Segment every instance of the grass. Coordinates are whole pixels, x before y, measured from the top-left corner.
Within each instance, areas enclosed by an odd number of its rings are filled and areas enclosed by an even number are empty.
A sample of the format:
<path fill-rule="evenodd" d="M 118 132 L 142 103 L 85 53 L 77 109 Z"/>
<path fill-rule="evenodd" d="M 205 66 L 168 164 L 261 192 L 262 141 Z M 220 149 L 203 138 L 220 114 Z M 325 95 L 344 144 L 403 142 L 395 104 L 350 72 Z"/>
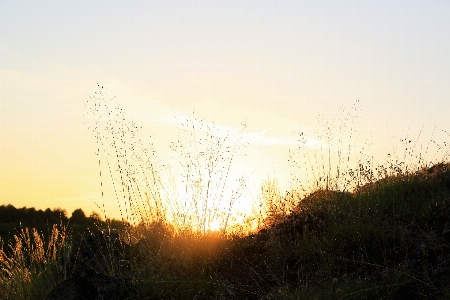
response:
<path fill-rule="evenodd" d="M 0 297 L 3 299 L 44 299 L 49 292 L 49 288 L 54 286 L 61 281 L 69 277 L 69 256 L 71 245 L 71 237 L 70 233 L 66 227 L 54 225 L 49 238 L 45 241 L 43 235 L 33 228 L 27 228 L 23 229 L 15 236 L 15 243 L 10 243 L 8 254 L 2 248 L 0 251 Z"/>
<path fill-rule="evenodd" d="M 410 138 L 402 139 L 406 150 L 401 159 L 391 154 L 383 164 L 376 165 L 373 159 L 364 153 L 365 145 L 354 156 L 351 142 L 357 106 L 352 108 L 352 113 L 343 112 L 343 122 L 326 123 L 323 138 L 330 144 L 335 142 L 337 153 L 332 153 L 330 147 L 322 146 L 302 158 L 293 150 L 289 158 L 294 170 L 301 168 L 311 175 L 309 182 L 296 181 L 289 193 L 282 195 L 274 178 L 262 183 L 259 198 L 260 206 L 254 217 L 246 221 L 257 229 L 251 232 L 231 228 L 231 210 L 233 203 L 245 189 L 245 179 L 239 182 L 230 195 L 222 193 L 228 183 L 229 169 L 244 143 L 238 137 L 214 135 L 212 128 L 203 128 L 206 135 L 199 137 L 194 129 L 200 123 L 190 120 L 180 126 L 188 135 L 188 139 L 171 145 L 186 177 L 183 188 L 194 202 L 177 202 L 177 188 L 162 176 L 164 169 L 152 148 L 145 148 L 139 142 L 137 125 L 125 119 L 120 109 L 111 109 L 96 100 L 105 100 L 101 86 L 94 102 L 94 116 L 107 116 L 114 111 L 118 117 L 100 122 L 102 118 L 95 118 L 92 126 L 98 142 L 99 165 L 107 170 L 101 174 L 102 187 L 107 174 L 111 177 L 116 193 L 116 199 L 123 211 L 124 221 L 131 221 L 119 235 L 104 235 L 107 251 L 93 261 L 107 274 L 131 277 L 135 286 L 134 295 L 139 299 L 432 299 L 446 299 L 450 297 L 450 177 L 449 150 L 446 143 L 439 145 L 441 162 L 425 163 L 425 153 L 416 154 Z M 67 264 L 74 241 L 66 229 L 55 226 L 47 241 L 33 229 L 24 229 L 15 236 L 15 243 L 9 244 L 11 255 L 0 251 L 0 297 L 7 299 L 42 299 L 57 284 L 72 275 L 73 269 Z M 103 261 L 113 262 L 112 256 L 119 261 L 126 261 L 126 267 L 104 267 Z M 211 219 L 222 217 L 219 231 L 208 230 Z M 218 209 L 213 204 L 216 198 L 229 200 L 226 207 Z M 347 137 L 350 145 L 344 146 Z M 304 150 L 305 142 L 299 149 Z"/>
<path fill-rule="evenodd" d="M 450 275 L 449 237 L 443 234 L 450 212 L 450 164 L 438 164 L 414 174 L 391 176 L 364 186 L 354 193 L 319 190 L 299 201 L 291 214 L 255 234 L 241 237 L 231 236 L 226 237 L 218 233 L 201 235 L 191 232 L 175 234 L 166 224 L 153 224 L 147 227 L 135 228 L 142 238 L 132 246 L 131 268 L 121 274 L 132 275 L 137 283 L 139 296 L 143 298 L 186 299 L 276 299 L 282 297 L 286 299 L 401 299 L 408 295 L 412 298 L 446 299 L 450 294 L 448 279 Z M 9 280 L 19 283 L 22 287 L 12 299 L 34 299 L 29 295 L 37 295 L 36 290 L 43 286 L 40 280 L 48 278 L 56 260 L 35 250 L 29 251 L 14 251 L 17 274 Z M 31 235 L 24 232 L 17 240 L 28 241 Z M 25 255 L 41 258 L 26 261 Z M 49 249 L 48 245 L 41 246 L 29 249 Z M 22 244 L 13 247 L 23 250 Z"/>

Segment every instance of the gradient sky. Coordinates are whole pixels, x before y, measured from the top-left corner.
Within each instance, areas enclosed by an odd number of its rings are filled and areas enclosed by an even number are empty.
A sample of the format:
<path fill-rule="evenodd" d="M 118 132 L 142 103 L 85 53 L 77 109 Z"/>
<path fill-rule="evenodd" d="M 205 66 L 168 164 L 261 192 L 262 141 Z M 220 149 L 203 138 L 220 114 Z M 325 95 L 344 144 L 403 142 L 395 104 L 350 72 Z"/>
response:
<path fill-rule="evenodd" d="M 312 147 L 326 143 L 316 137 L 318 113 L 323 123 L 335 120 L 340 106 L 349 108 L 359 99 L 359 138 L 353 143 L 370 144 L 376 156 L 383 157 L 395 148 L 399 139 L 407 135 L 425 142 L 440 135 L 449 138 L 442 130 L 450 130 L 450 1 L 299 1 L 68 1 L 0 1 L 0 204 L 44 208 L 63 207 L 70 213 L 80 206 L 88 213 L 95 209 L 101 193 L 94 135 L 85 126 L 86 101 L 97 89 L 97 83 L 106 87 L 107 97 L 117 96 L 113 101 L 123 106 L 129 118 L 142 125 L 164 158 L 169 141 L 176 137 L 174 114 L 181 118 L 193 112 L 207 123 L 235 132 L 244 120 L 248 126 L 243 138 L 250 143 L 245 160 L 238 161 L 237 172 L 253 173 L 252 183 L 257 189 L 261 180 L 269 176 L 278 178 L 282 187 L 287 189 L 290 180 L 287 151 L 296 147 L 295 132 L 303 131 Z"/>

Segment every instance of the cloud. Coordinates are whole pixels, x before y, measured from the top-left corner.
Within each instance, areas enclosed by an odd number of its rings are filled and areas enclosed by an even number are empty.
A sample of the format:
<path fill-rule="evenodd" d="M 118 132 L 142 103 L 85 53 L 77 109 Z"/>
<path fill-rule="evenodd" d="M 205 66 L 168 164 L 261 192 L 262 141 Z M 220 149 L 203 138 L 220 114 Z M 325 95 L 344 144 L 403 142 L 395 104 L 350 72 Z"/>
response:
<path fill-rule="evenodd" d="M 274 136 L 266 135 L 267 131 L 265 128 L 264 130 L 257 132 L 252 132 L 244 135 L 243 138 L 246 141 L 251 144 L 262 145 L 293 145 L 297 143 L 293 137 L 285 136 Z"/>
<path fill-rule="evenodd" d="M 300 142 L 294 134 L 288 135 L 269 135 L 267 129 L 251 132 L 242 131 L 242 127 L 240 127 L 208 121 L 196 116 L 195 113 L 186 113 L 167 106 L 157 99 L 148 100 L 148 96 L 126 85 L 119 84 L 118 82 L 114 82 L 114 89 L 120 95 L 127 95 L 127 99 L 132 99 L 135 101 L 126 101 L 127 105 L 125 105 L 126 113 L 133 120 L 145 126 L 143 123 L 157 123 L 167 125 L 174 128 L 182 128 L 188 130 L 194 126 L 196 131 L 205 132 L 210 129 L 216 136 L 221 137 L 231 136 L 233 138 L 238 139 L 251 145 L 276 146 L 299 146 L 303 145 L 309 148 L 327 147 L 327 144 L 319 140 L 304 136 L 304 141 Z"/>
<path fill-rule="evenodd" d="M 224 137 L 230 134 L 238 139 L 241 133 L 241 128 L 231 126 L 223 124 L 219 124 L 201 119 L 193 119 L 192 116 L 179 111 L 166 109 L 164 113 L 159 114 L 157 118 L 152 119 L 153 122 L 158 122 L 177 127 L 182 126 L 182 124 L 192 124 L 200 131 L 205 131 L 209 128 L 212 129 L 215 134 L 221 137 Z M 267 134 L 267 129 L 262 129 L 264 130 L 253 132 L 245 133 L 245 129 L 241 136 L 243 142 L 247 142 L 251 145 L 278 146 L 298 146 L 303 145 L 309 148 L 317 148 L 322 147 L 326 148 L 327 144 L 319 140 L 313 138 L 307 137 L 304 138 L 305 142 L 301 142 L 296 138 L 294 134 L 290 135 L 280 135 L 276 136 Z"/>
<path fill-rule="evenodd" d="M 243 135 L 243 139 L 249 143 L 255 145 L 280 146 L 286 146 L 293 145 L 291 146 L 301 145 L 302 143 L 297 140 L 293 135 L 287 135 L 271 136 L 266 134 L 268 130 L 264 129 L 264 130 L 258 132 L 254 132 Z M 313 148 L 323 146 L 325 146 L 325 144 L 316 139 L 310 138 L 305 138 L 306 142 L 304 146 Z"/>

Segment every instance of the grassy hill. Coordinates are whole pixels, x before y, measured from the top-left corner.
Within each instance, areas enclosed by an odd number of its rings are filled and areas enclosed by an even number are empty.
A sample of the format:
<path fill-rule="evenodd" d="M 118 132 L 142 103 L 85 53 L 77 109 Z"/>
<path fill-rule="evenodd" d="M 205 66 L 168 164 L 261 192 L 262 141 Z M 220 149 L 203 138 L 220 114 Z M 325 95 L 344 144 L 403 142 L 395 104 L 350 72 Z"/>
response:
<path fill-rule="evenodd" d="M 289 214 L 273 214 L 271 222 L 256 233 L 243 236 L 225 236 L 216 232 L 203 235 L 186 232 L 174 234 L 170 227 L 161 223 L 155 223 L 144 228 L 134 227 L 125 234 L 114 236 L 127 245 L 118 256 L 127 259 L 126 267 L 102 268 L 106 274 L 132 278 L 134 299 L 448 299 L 450 295 L 450 164 L 438 164 L 411 174 L 392 175 L 358 188 L 351 193 L 320 189 L 302 199 L 297 199 L 295 206 Z M 0 254 L 0 295 L 6 299 L 43 299 L 54 286 L 71 276 L 73 268 L 68 262 L 73 243 L 67 231 L 56 231 L 48 241 L 43 241 L 32 230 L 19 236 L 11 246 L 12 254 Z"/>

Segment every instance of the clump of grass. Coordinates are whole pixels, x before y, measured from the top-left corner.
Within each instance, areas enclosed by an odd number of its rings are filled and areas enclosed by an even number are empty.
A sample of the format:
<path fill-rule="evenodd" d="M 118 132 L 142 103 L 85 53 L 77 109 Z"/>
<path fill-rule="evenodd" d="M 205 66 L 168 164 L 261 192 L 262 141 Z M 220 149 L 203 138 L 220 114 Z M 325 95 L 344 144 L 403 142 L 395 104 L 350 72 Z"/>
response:
<path fill-rule="evenodd" d="M 241 137 L 246 124 L 242 124 L 242 130 L 234 136 L 229 132 L 223 133 L 193 116 L 178 123 L 179 137 L 169 145 L 173 158 L 168 164 L 161 164 L 152 143 L 145 146 L 140 137 L 141 128 L 132 121 L 128 121 L 122 108 L 110 106 L 110 101 L 106 101 L 104 88 L 98 85 L 98 90 L 91 99 L 89 103 L 93 121 L 90 127 L 94 132 L 98 147 L 99 166 L 106 164 L 114 190 L 118 206 L 121 210 L 122 218 L 134 224 L 149 226 L 153 223 L 166 223 L 177 231 L 190 230 L 204 234 L 211 230 L 220 230 L 228 233 L 233 223 L 232 209 L 246 187 L 246 179 L 242 176 L 235 185 L 231 182 L 230 173 L 235 158 L 244 146 Z M 101 167 L 100 174 L 102 187 L 105 180 Z"/>
<path fill-rule="evenodd" d="M 4 249 L 0 249 L 0 298 L 5 299 L 44 299 L 48 293 L 50 288 L 65 279 L 69 278 L 69 257 L 71 242 L 71 237 L 68 229 L 64 226 L 53 225 L 51 233 L 46 241 L 43 236 L 34 228 L 27 228 L 21 229 L 19 233 L 14 236 L 15 242 L 9 245 L 9 252 Z"/>
<path fill-rule="evenodd" d="M 349 110 L 342 106 L 336 119 L 325 122 L 318 117 L 318 129 L 313 137 L 316 143 L 311 145 L 310 138 L 303 132 L 298 133 L 298 148 L 289 150 L 289 162 L 291 167 L 292 185 L 292 191 L 297 197 L 304 197 L 318 190 L 330 190 L 346 192 L 352 192 L 367 184 L 390 177 L 409 175 L 440 162 L 446 162 L 450 160 L 450 146 L 446 141 L 450 134 L 443 129 L 440 133 L 444 136 L 443 140 L 439 142 L 435 128 L 425 146 L 420 143 L 422 136 L 423 128 L 415 139 L 408 135 L 400 139 L 400 145 L 395 145 L 397 150 L 387 152 L 385 157 L 377 161 L 371 152 L 373 145 L 373 136 L 363 140 L 359 140 L 363 134 L 355 129 L 362 126 L 359 122 L 360 103 L 358 99 Z M 297 172 L 301 172 L 301 177 Z"/>
<path fill-rule="evenodd" d="M 171 180 L 172 185 L 170 189 L 176 191 L 175 198 L 179 199 L 176 209 L 176 217 L 172 220 L 177 228 L 190 229 L 204 234 L 211 229 L 227 232 L 232 224 L 231 210 L 247 185 L 243 177 L 235 185 L 230 180 L 230 174 L 235 158 L 245 145 L 242 141 L 242 133 L 247 126 L 243 123 L 240 131 L 235 136 L 229 132 L 222 132 L 209 125 L 205 125 L 203 121 L 193 116 L 178 124 L 179 132 L 177 139 L 171 143 L 170 147 L 174 155 L 172 161 L 178 162 L 180 171 L 175 180 Z M 235 187 L 229 192 L 230 185 Z M 181 180 L 181 186 L 175 182 Z"/>
<path fill-rule="evenodd" d="M 314 139 L 315 143 L 311 143 L 311 137 L 307 136 L 304 132 L 299 132 L 297 140 L 299 144 L 297 148 L 289 151 L 289 162 L 292 172 L 291 171 L 293 189 L 303 197 L 317 190 L 334 190 L 349 191 L 353 189 L 356 183 L 354 174 L 350 174 L 346 172 L 352 168 L 361 164 L 365 165 L 372 160 L 367 154 L 367 148 L 370 148 L 370 141 L 357 148 L 355 143 L 358 138 L 358 133 L 355 129 L 359 118 L 360 104 L 358 99 L 348 111 L 344 106 L 339 108 L 339 116 L 333 120 L 324 122 L 319 115 L 317 120 L 318 124 Z M 298 170 L 301 170 L 303 176 L 298 176 Z"/>

